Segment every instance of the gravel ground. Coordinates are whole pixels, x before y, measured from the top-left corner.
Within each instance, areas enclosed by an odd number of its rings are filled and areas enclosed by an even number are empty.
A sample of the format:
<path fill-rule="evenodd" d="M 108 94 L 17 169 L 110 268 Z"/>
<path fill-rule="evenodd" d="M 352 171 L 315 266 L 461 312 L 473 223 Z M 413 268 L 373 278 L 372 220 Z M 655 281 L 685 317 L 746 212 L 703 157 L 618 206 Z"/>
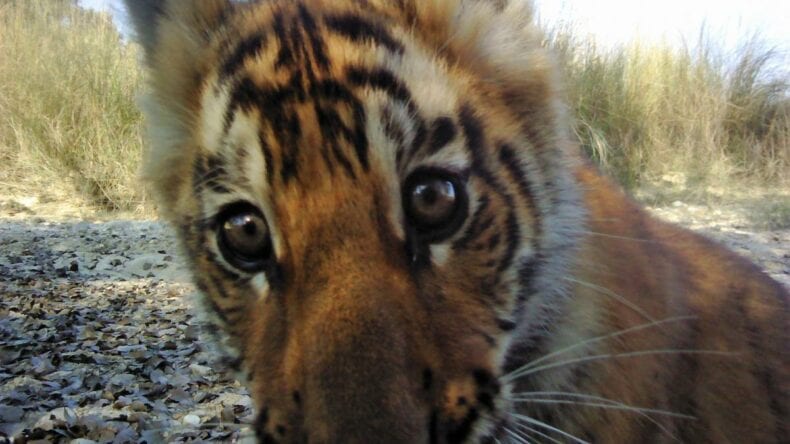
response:
<path fill-rule="evenodd" d="M 11 436 L 37 442 L 132 442 L 239 441 L 250 436 L 248 424 L 253 418 L 250 398 L 200 338 L 200 323 L 188 309 L 192 289 L 179 262 L 171 233 L 157 221 L 97 220 L 73 222 L 87 213 L 29 199 L 0 198 L 0 441 Z M 774 278 L 790 287 L 790 229 L 758 230 L 742 208 L 715 209 L 679 202 L 651 210 L 661 217 L 704 233 L 757 262 Z"/>

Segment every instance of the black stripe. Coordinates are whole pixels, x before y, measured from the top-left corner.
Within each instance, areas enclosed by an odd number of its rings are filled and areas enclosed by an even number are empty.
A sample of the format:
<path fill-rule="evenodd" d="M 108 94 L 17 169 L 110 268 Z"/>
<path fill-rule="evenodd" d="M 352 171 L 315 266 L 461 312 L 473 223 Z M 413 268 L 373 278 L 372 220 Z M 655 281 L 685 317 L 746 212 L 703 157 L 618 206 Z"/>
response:
<path fill-rule="evenodd" d="M 204 176 L 205 185 L 209 187 L 213 191 L 217 193 L 228 193 L 231 191 L 221 182 L 228 182 L 229 178 L 226 166 L 224 160 L 218 156 L 212 155 L 207 158 L 207 166 L 208 168 Z"/>
<path fill-rule="evenodd" d="M 396 166 L 400 169 L 402 165 L 403 155 L 405 154 L 406 132 L 401 123 L 397 121 L 391 107 L 389 105 L 385 105 L 381 113 L 380 121 L 386 136 L 387 137 L 396 144 Z"/>
<path fill-rule="evenodd" d="M 517 249 L 520 242 L 520 227 L 513 207 L 514 203 L 512 197 L 506 193 L 502 195 L 505 199 L 508 210 L 506 225 L 506 237 L 507 241 L 505 251 L 497 269 L 500 272 L 505 271 L 512 263 Z"/>
<path fill-rule="evenodd" d="M 496 322 L 498 326 L 502 331 L 507 332 L 513 331 L 517 326 L 517 324 L 515 321 L 503 318 L 497 318 Z"/>
<path fill-rule="evenodd" d="M 533 210 L 532 214 L 535 219 L 535 231 L 536 249 L 538 244 L 537 239 L 541 237 L 542 233 L 542 224 L 540 215 L 538 212 L 537 201 L 533 189 L 533 185 L 523 170 L 513 148 L 509 145 L 504 143 L 500 145 L 499 154 L 499 158 L 501 162 L 505 167 L 518 187 L 519 192 L 527 203 L 529 208 Z"/>
<path fill-rule="evenodd" d="M 325 43 L 319 35 L 315 20 L 304 5 L 300 3 L 299 8 L 299 14 L 302 21 L 302 29 L 306 32 L 309 39 L 315 63 L 319 68 L 323 70 L 328 68 L 330 64 L 329 60 L 326 54 L 326 50 Z"/>
<path fill-rule="evenodd" d="M 195 160 L 193 168 L 193 188 L 197 194 L 207 187 L 217 193 L 226 194 L 231 191 L 221 182 L 226 182 L 229 180 L 224 161 L 219 156 L 211 155 L 207 157 L 202 157 Z"/>
<path fill-rule="evenodd" d="M 289 112 L 282 118 L 286 121 L 284 126 L 274 126 L 275 133 L 282 142 L 281 151 L 281 166 L 280 175 L 283 183 L 288 183 L 292 178 L 296 177 L 298 169 L 298 157 L 300 150 L 299 140 L 300 140 L 302 133 L 300 122 L 298 116 L 293 112 Z M 276 112 L 277 121 L 284 114 L 282 109 Z"/>
<path fill-rule="evenodd" d="M 205 302 L 206 301 L 210 308 L 224 324 L 227 324 L 228 320 L 223 310 L 219 306 L 212 298 L 207 296 L 208 297 L 204 297 Z"/>
<path fill-rule="evenodd" d="M 365 171 L 369 168 L 369 144 L 365 127 L 366 121 L 366 113 L 362 104 L 346 86 L 334 80 L 325 80 L 314 85 L 311 89 L 311 94 L 317 99 L 322 99 L 330 101 L 336 101 L 347 105 L 352 111 L 353 128 L 348 128 L 339 117 L 335 120 L 339 127 L 334 130 L 339 132 L 354 148 L 357 158 Z"/>
<path fill-rule="evenodd" d="M 275 68 L 278 68 L 291 65 L 295 60 L 292 47 L 290 45 L 292 40 L 288 38 L 287 31 L 285 27 L 283 14 L 279 12 L 273 16 L 273 31 L 280 45 L 280 47 L 274 64 Z"/>
<path fill-rule="evenodd" d="M 296 76 L 292 76 L 291 80 L 285 87 L 265 88 L 259 88 L 248 76 L 240 79 L 233 91 L 228 111 L 231 115 L 239 108 L 249 111 L 254 107 L 258 109 L 263 119 L 269 122 L 271 130 L 284 148 L 288 148 L 287 152 L 283 150 L 281 159 L 280 174 L 283 182 L 287 182 L 296 175 L 298 168 L 297 162 L 299 147 L 298 141 L 301 134 L 301 130 L 298 118 L 294 113 L 285 109 L 285 104 L 297 100 L 304 99 L 305 95 L 301 85 Z"/>
<path fill-rule="evenodd" d="M 458 239 L 453 243 L 452 248 L 455 250 L 459 250 L 466 249 L 471 241 L 475 239 L 484 230 L 489 227 L 483 223 L 483 219 L 486 215 L 484 214 L 490 203 L 488 196 L 482 195 L 479 200 L 478 206 L 473 215 L 468 227 L 463 236 Z"/>
<path fill-rule="evenodd" d="M 367 70 L 360 67 L 350 67 L 347 72 L 347 78 L 351 84 L 359 86 L 364 86 L 384 91 L 389 95 L 397 100 L 407 104 L 411 110 L 414 105 L 412 102 L 412 95 L 409 89 L 391 72 L 382 68 L 376 68 L 372 70 Z"/>
<path fill-rule="evenodd" d="M 425 123 L 412 99 L 412 95 L 407 86 L 403 83 L 392 73 L 386 69 L 380 68 L 369 70 L 359 67 L 353 67 L 348 69 L 347 74 L 347 78 L 350 83 L 357 86 L 367 87 L 383 91 L 394 99 L 404 104 L 415 123 L 415 135 L 408 153 L 408 157 L 404 158 L 402 153 L 396 153 L 396 159 L 399 168 L 402 166 L 400 162 L 410 160 L 413 155 L 421 148 L 427 138 L 427 132 Z"/>
<path fill-rule="evenodd" d="M 200 194 L 201 190 L 202 190 L 204 178 L 206 174 L 207 170 L 205 163 L 205 159 L 201 157 L 198 158 L 193 161 L 192 182 L 192 187 L 196 194 Z"/>
<path fill-rule="evenodd" d="M 480 177 L 503 198 L 506 210 L 508 211 L 505 232 L 507 243 L 506 249 L 498 267 L 498 271 L 503 271 L 511 265 L 520 241 L 520 229 L 515 212 L 513 197 L 509 194 L 499 180 L 487 169 L 484 155 L 486 147 L 483 125 L 475 115 L 471 107 L 464 105 L 459 112 L 459 121 L 467 142 L 467 148 L 472 159 L 472 173 Z M 464 237 L 472 237 L 478 233 L 469 230 Z"/>
<path fill-rule="evenodd" d="M 478 170 L 485 171 L 485 160 L 483 155 L 485 144 L 484 135 L 481 123 L 474 114 L 474 112 L 469 106 L 465 105 L 461 107 L 459 114 L 459 121 L 467 141 L 467 147 L 472 158 L 473 167 Z M 486 172 L 486 177 L 491 175 Z"/>
<path fill-rule="evenodd" d="M 405 51 L 403 45 L 389 34 L 386 28 L 379 23 L 374 23 L 355 15 L 349 14 L 341 14 L 339 15 L 333 15 L 326 18 L 326 24 L 329 29 L 355 42 L 364 43 L 371 42 L 386 48 L 393 53 L 401 54 Z"/>
<path fill-rule="evenodd" d="M 271 152 L 271 148 L 266 140 L 265 135 L 261 129 L 258 136 L 261 150 L 264 157 L 267 179 L 270 185 L 273 183 L 274 172 L 273 157 Z"/>
<path fill-rule="evenodd" d="M 232 53 L 225 61 L 221 70 L 221 77 L 229 77 L 236 73 L 246 60 L 252 57 L 256 57 L 264 48 L 267 41 L 264 32 L 258 32 L 243 39 L 235 48 Z"/>
<path fill-rule="evenodd" d="M 541 250 L 541 241 L 543 230 L 543 224 L 533 189 L 533 185 L 523 170 L 516 155 L 515 150 L 509 145 L 502 142 L 499 146 L 499 159 L 506 169 L 517 186 L 519 193 L 526 202 L 534 219 L 534 235 L 532 239 L 532 247 L 535 253 L 533 259 L 521 264 L 518 271 L 519 281 L 522 287 L 519 294 L 520 303 L 525 301 L 535 292 L 533 282 L 538 270 L 545 259 Z"/>
<path fill-rule="evenodd" d="M 269 126 L 283 148 L 280 173 L 284 183 L 298 174 L 298 153 L 300 146 L 301 129 L 298 115 L 286 105 L 306 102 L 309 94 L 314 103 L 339 102 L 348 106 L 352 111 L 353 128 L 346 126 L 335 110 L 326 105 L 316 105 L 316 110 L 324 137 L 330 142 L 343 136 L 353 147 L 359 161 L 365 170 L 369 167 L 368 142 L 365 126 L 366 113 L 363 106 L 347 87 L 334 80 L 326 80 L 313 84 L 308 91 L 305 91 L 298 74 L 294 74 L 287 86 L 268 88 L 258 87 L 248 76 L 240 79 L 233 92 L 228 110 L 229 115 L 240 109 L 250 110 L 254 107 L 258 109 L 262 119 L 269 122 Z M 330 147 L 335 158 L 349 171 L 353 171 L 350 163 L 338 146 Z M 266 138 L 260 137 L 264 150 L 266 146 L 263 142 Z"/>
<path fill-rule="evenodd" d="M 439 117 L 433 121 L 431 125 L 429 142 L 427 147 L 430 154 L 435 154 L 455 139 L 457 132 L 455 125 L 450 117 Z"/>
<path fill-rule="evenodd" d="M 534 283 L 535 276 L 537 276 L 539 270 L 545 259 L 542 253 L 538 253 L 531 258 L 526 260 L 525 260 L 519 265 L 518 272 L 518 278 L 520 286 L 521 287 L 518 296 L 518 300 L 519 304 L 527 301 L 530 297 L 536 291 Z"/>
<path fill-rule="evenodd" d="M 353 139 L 352 131 L 347 128 L 336 110 L 326 106 L 322 106 L 319 102 L 315 102 L 314 108 L 321 131 L 326 143 L 323 144 L 324 152 L 324 158 L 328 159 L 332 158 L 342 166 L 348 175 L 352 178 L 356 177 L 351 163 L 343 152 L 339 143 L 339 137 L 344 137 L 351 142 Z M 332 162 L 328 161 L 327 166 L 332 169 Z M 330 152 L 325 151 L 328 146 Z"/>
<path fill-rule="evenodd" d="M 411 143 L 408 151 L 408 155 L 404 160 L 407 162 L 411 160 L 417 152 L 418 153 L 424 144 L 428 137 L 428 132 L 426 128 L 425 122 L 419 117 L 418 117 L 415 112 L 414 116 L 416 129 L 415 130 L 415 134 Z M 398 164 L 399 169 L 402 165 Z"/>
<path fill-rule="evenodd" d="M 381 120 L 382 125 L 384 128 L 386 136 L 397 144 L 400 152 L 405 142 L 406 137 L 404 128 L 400 124 L 400 122 L 396 121 L 392 110 L 389 106 L 385 106 L 382 111 Z"/>

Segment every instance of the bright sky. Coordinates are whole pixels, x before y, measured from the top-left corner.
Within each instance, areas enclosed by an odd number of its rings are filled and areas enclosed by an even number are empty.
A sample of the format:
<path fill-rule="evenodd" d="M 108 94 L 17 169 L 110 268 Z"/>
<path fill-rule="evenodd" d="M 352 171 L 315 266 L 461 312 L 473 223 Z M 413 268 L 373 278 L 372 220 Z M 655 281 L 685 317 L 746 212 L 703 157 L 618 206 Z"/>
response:
<path fill-rule="evenodd" d="M 625 42 L 638 36 L 653 41 L 664 39 L 670 42 L 696 42 L 700 29 L 704 26 L 713 42 L 719 42 L 725 50 L 732 50 L 746 37 L 757 31 L 768 45 L 783 53 L 790 61 L 790 0 L 666 0 L 646 2 L 631 0 L 534 0 L 540 20 L 549 24 L 569 22 L 580 32 L 594 35 L 601 43 L 608 44 Z M 125 32 L 123 7 L 120 0 L 78 0 L 82 6 L 111 11 Z"/>
<path fill-rule="evenodd" d="M 785 53 L 790 52 L 790 0 L 666 0 L 647 2 L 628 0 L 535 0 L 540 20 L 548 23 L 569 22 L 575 25 L 575 29 L 592 34 L 604 44 L 621 43 L 638 36 L 653 41 L 665 40 L 674 43 L 685 41 L 691 43 L 696 41 L 703 26 L 712 40 L 721 44 L 724 49 L 732 49 L 746 37 L 758 32 L 767 44 Z"/>

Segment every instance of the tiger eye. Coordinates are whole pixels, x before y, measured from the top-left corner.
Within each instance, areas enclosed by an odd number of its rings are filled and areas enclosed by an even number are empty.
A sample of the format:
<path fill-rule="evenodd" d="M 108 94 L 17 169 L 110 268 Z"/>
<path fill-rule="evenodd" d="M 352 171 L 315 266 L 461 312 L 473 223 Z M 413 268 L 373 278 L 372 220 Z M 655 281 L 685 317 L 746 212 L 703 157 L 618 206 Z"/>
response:
<path fill-rule="evenodd" d="M 415 231 L 420 240 L 428 242 L 437 242 L 450 236 L 461 226 L 466 216 L 467 202 L 466 190 L 458 176 L 444 170 L 436 169 L 423 169 L 415 172 L 406 180 L 403 190 L 403 202 L 406 221 Z"/>
<path fill-rule="evenodd" d="M 457 199 L 454 185 L 450 181 L 438 178 L 432 178 L 423 182 L 416 184 L 411 193 L 410 199 L 411 209 L 411 215 L 419 226 L 426 227 L 431 227 L 440 225 L 453 215 L 456 207 Z"/>
<path fill-rule="evenodd" d="M 229 209 L 220 216 L 220 223 L 218 233 L 218 243 L 224 258 L 232 265 L 245 271 L 259 271 L 271 255 L 271 242 L 269 228 L 263 216 L 255 209 L 242 206 L 242 207 Z"/>

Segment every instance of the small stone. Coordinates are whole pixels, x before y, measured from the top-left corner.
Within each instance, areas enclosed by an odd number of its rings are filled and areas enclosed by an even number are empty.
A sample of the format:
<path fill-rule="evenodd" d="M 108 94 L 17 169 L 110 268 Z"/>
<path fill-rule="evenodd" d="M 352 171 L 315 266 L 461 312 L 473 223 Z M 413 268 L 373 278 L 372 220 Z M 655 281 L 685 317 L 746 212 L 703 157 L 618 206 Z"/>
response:
<path fill-rule="evenodd" d="M 189 367 L 193 375 L 200 376 L 204 376 L 208 375 L 211 371 L 212 369 L 209 367 L 196 364 L 191 364 Z"/>
<path fill-rule="evenodd" d="M 144 403 L 140 401 L 134 401 L 129 405 L 129 409 L 134 412 L 146 412 L 150 411 L 150 408 Z"/>
<path fill-rule="evenodd" d="M 132 412 L 128 414 L 126 418 L 126 422 L 131 424 L 134 423 L 140 423 L 146 421 L 149 417 L 148 413 L 142 412 Z"/>
<path fill-rule="evenodd" d="M 188 414 L 182 418 L 182 422 L 187 425 L 195 426 L 199 426 L 200 424 L 200 418 L 196 415 L 192 414 Z"/>

